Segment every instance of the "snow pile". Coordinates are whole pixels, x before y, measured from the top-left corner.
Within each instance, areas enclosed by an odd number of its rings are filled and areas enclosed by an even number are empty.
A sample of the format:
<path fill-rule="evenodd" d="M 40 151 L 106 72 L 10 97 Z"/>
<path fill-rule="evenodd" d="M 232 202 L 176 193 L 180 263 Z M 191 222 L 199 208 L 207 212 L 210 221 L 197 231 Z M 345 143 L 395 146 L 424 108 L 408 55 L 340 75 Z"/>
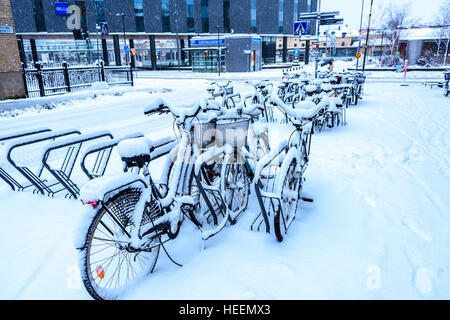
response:
<path fill-rule="evenodd" d="M 90 87 L 90 89 L 95 91 L 96 90 L 108 90 L 109 88 L 109 84 L 106 82 L 93 82 Z"/>

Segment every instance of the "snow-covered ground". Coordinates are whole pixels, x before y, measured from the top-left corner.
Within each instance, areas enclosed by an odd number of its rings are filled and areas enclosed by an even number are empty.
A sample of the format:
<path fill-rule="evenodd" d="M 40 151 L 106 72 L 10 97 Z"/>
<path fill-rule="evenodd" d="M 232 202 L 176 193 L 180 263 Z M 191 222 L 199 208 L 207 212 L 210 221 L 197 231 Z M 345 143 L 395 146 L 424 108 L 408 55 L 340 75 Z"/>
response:
<path fill-rule="evenodd" d="M 123 295 L 122 299 L 295 299 L 312 298 L 347 299 L 450 299 L 450 168 L 450 100 L 442 95 L 440 90 L 426 88 L 417 83 L 402 88 L 398 83 L 367 82 L 364 98 L 359 105 L 348 110 L 348 125 L 313 135 L 310 163 L 306 173 L 305 191 L 314 198 L 314 203 L 301 203 L 297 217 L 283 243 L 278 243 L 274 236 L 250 231 L 250 223 L 258 210 L 255 198 L 251 199 L 249 209 L 236 225 L 226 228 L 217 236 L 209 240 L 204 251 L 199 231 L 186 221 L 178 238 L 167 246 L 172 257 L 184 267 L 174 266 L 162 252 L 155 272 Z M 80 280 L 76 251 L 73 246 L 72 235 L 84 209 L 79 201 L 9 191 L 6 185 L 0 180 L 0 213 L 2 230 L 0 234 L 0 299 L 90 299 Z M 107 128 L 117 136 L 141 130 L 152 138 L 172 135 L 172 122 L 169 117 L 146 118 L 141 110 L 158 93 L 170 100 L 188 101 L 203 93 L 208 81 L 203 79 L 146 79 L 138 77 L 138 87 L 156 90 L 169 89 L 174 91 L 162 93 L 132 90 L 120 96 L 90 96 L 41 112 L 29 111 L 15 117 L 0 119 L 0 133 L 28 128 L 48 126 L 55 130 L 75 127 L 86 133 Z M 245 75 L 235 77 L 237 90 L 251 90 L 242 81 Z M 266 78 L 280 69 L 261 72 L 260 77 Z"/>

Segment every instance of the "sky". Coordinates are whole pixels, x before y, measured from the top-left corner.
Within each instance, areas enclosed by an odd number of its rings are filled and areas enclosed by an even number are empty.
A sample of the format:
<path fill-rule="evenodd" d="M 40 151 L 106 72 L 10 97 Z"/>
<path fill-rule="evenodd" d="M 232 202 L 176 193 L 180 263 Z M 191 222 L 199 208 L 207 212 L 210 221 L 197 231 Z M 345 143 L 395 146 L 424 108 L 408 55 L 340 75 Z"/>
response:
<path fill-rule="evenodd" d="M 364 1 L 364 16 L 366 22 L 370 9 L 370 0 L 318 0 L 321 1 L 321 11 L 340 11 L 340 17 L 344 19 L 344 24 L 348 24 L 349 28 L 359 29 L 361 14 L 362 2 Z M 411 3 L 411 14 L 416 18 L 420 19 L 420 23 L 427 24 L 438 11 L 444 0 L 373 0 L 373 8 L 374 12 L 378 7 L 383 7 L 391 3 L 399 3 L 397 4 L 407 3 Z"/>

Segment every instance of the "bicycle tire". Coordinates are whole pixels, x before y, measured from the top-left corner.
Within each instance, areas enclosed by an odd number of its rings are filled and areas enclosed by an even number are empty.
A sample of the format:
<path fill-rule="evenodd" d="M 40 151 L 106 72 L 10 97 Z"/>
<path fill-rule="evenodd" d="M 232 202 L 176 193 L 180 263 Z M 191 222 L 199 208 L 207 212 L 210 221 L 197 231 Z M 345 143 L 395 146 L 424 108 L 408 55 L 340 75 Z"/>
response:
<path fill-rule="evenodd" d="M 200 191 L 194 181 L 194 173 L 192 170 L 191 176 L 189 181 L 190 185 L 189 187 L 190 193 L 194 200 L 194 203 L 198 203 L 197 207 L 189 213 L 190 218 L 193 223 L 199 227 L 203 227 L 204 223 L 208 221 L 208 216 L 205 217 L 205 215 L 209 210 L 207 206 L 200 193 Z M 203 164 L 200 170 L 200 180 L 207 185 L 211 186 L 215 183 L 219 181 L 220 175 L 220 168 L 216 168 L 217 164 L 214 164 L 210 166 Z"/>
<path fill-rule="evenodd" d="M 230 223 L 232 224 L 236 223 L 237 219 L 246 209 L 248 205 L 250 190 L 250 183 L 247 170 L 247 167 L 245 163 L 245 157 L 243 157 L 241 153 L 235 152 L 233 156 L 229 158 L 229 160 L 224 169 L 225 176 L 221 177 L 225 192 L 223 196 L 226 205 L 233 214 L 234 218 L 230 218 Z"/>
<path fill-rule="evenodd" d="M 130 214 L 132 214 L 141 194 L 139 189 L 126 189 L 117 194 L 109 200 L 98 210 L 91 223 L 86 234 L 85 244 L 83 249 L 79 253 L 80 257 L 79 261 L 82 281 L 89 294 L 96 300 L 115 299 L 122 293 L 132 284 L 153 272 L 159 256 L 160 245 L 157 245 L 148 251 L 142 251 L 130 252 L 124 248 L 120 248 L 123 241 L 118 240 L 121 227 L 130 232 L 134 227 L 130 219 Z M 126 278 L 123 285 L 112 288 L 113 281 L 117 283 L 122 282 L 120 270 L 118 274 L 116 269 L 112 274 L 108 272 L 109 268 L 114 266 L 115 257 L 119 259 L 117 263 L 120 269 L 126 260 L 132 270 L 127 270 Z M 100 259 L 103 256 L 107 255 L 108 249 L 115 250 L 112 256 Z M 140 266 L 141 271 L 137 272 L 133 269 L 133 264 L 137 266 L 136 261 Z M 102 238 L 95 237 L 107 237 L 110 232 L 110 239 L 103 239 L 103 245 L 101 242 Z M 94 247 L 100 247 L 97 252 L 91 253 Z M 115 220 L 109 215 L 108 211 L 115 215 Z M 100 285 L 105 278 L 104 287 Z M 111 280 L 111 287 L 107 287 Z M 97 261 L 91 262 L 92 258 Z M 133 271 L 136 273 L 133 278 Z M 131 272 L 131 279 L 128 278 Z M 147 223 L 151 221 L 147 218 Z M 100 230 L 101 226 L 105 230 Z M 114 280 L 116 274 L 117 272 L 117 278 Z M 100 256 L 93 254 L 101 254 Z M 132 260 L 130 256 L 134 256 Z"/>
<path fill-rule="evenodd" d="M 301 179 L 295 176 L 296 174 L 297 163 L 296 159 L 292 159 L 285 173 L 279 173 L 284 175 L 284 181 L 283 186 L 281 192 L 281 201 L 277 211 L 274 217 L 274 231 L 276 238 L 279 242 L 282 242 L 287 231 L 288 225 L 287 226 L 288 221 L 295 218 L 296 213 L 298 206 L 299 198 L 299 194 Z M 295 199 L 284 197 L 285 194 L 296 194 L 297 198 Z M 288 186 L 289 191 L 285 191 Z M 289 200 L 289 204 L 287 203 Z"/>

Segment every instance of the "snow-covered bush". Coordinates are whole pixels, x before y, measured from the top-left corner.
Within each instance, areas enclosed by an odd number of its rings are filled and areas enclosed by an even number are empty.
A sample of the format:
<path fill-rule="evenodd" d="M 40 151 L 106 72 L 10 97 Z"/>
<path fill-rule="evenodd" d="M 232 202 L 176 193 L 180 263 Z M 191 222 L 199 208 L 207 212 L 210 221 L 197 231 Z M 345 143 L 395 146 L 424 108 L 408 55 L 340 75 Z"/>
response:
<path fill-rule="evenodd" d="M 417 60 L 417 64 L 427 67 L 434 67 L 442 65 L 443 61 L 443 57 L 438 57 L 433 54 L 432 50 L 427 50 L 424 55 L 423 55 Z"/>
<path fill-rule="evenodd" d="M 404 64 L 404 60 L 400 57 L 396 55 L 387 55 L 381 58 L 381 65 L 384 67 L 393 67 L 398 65 L 402 65 Z"/>

